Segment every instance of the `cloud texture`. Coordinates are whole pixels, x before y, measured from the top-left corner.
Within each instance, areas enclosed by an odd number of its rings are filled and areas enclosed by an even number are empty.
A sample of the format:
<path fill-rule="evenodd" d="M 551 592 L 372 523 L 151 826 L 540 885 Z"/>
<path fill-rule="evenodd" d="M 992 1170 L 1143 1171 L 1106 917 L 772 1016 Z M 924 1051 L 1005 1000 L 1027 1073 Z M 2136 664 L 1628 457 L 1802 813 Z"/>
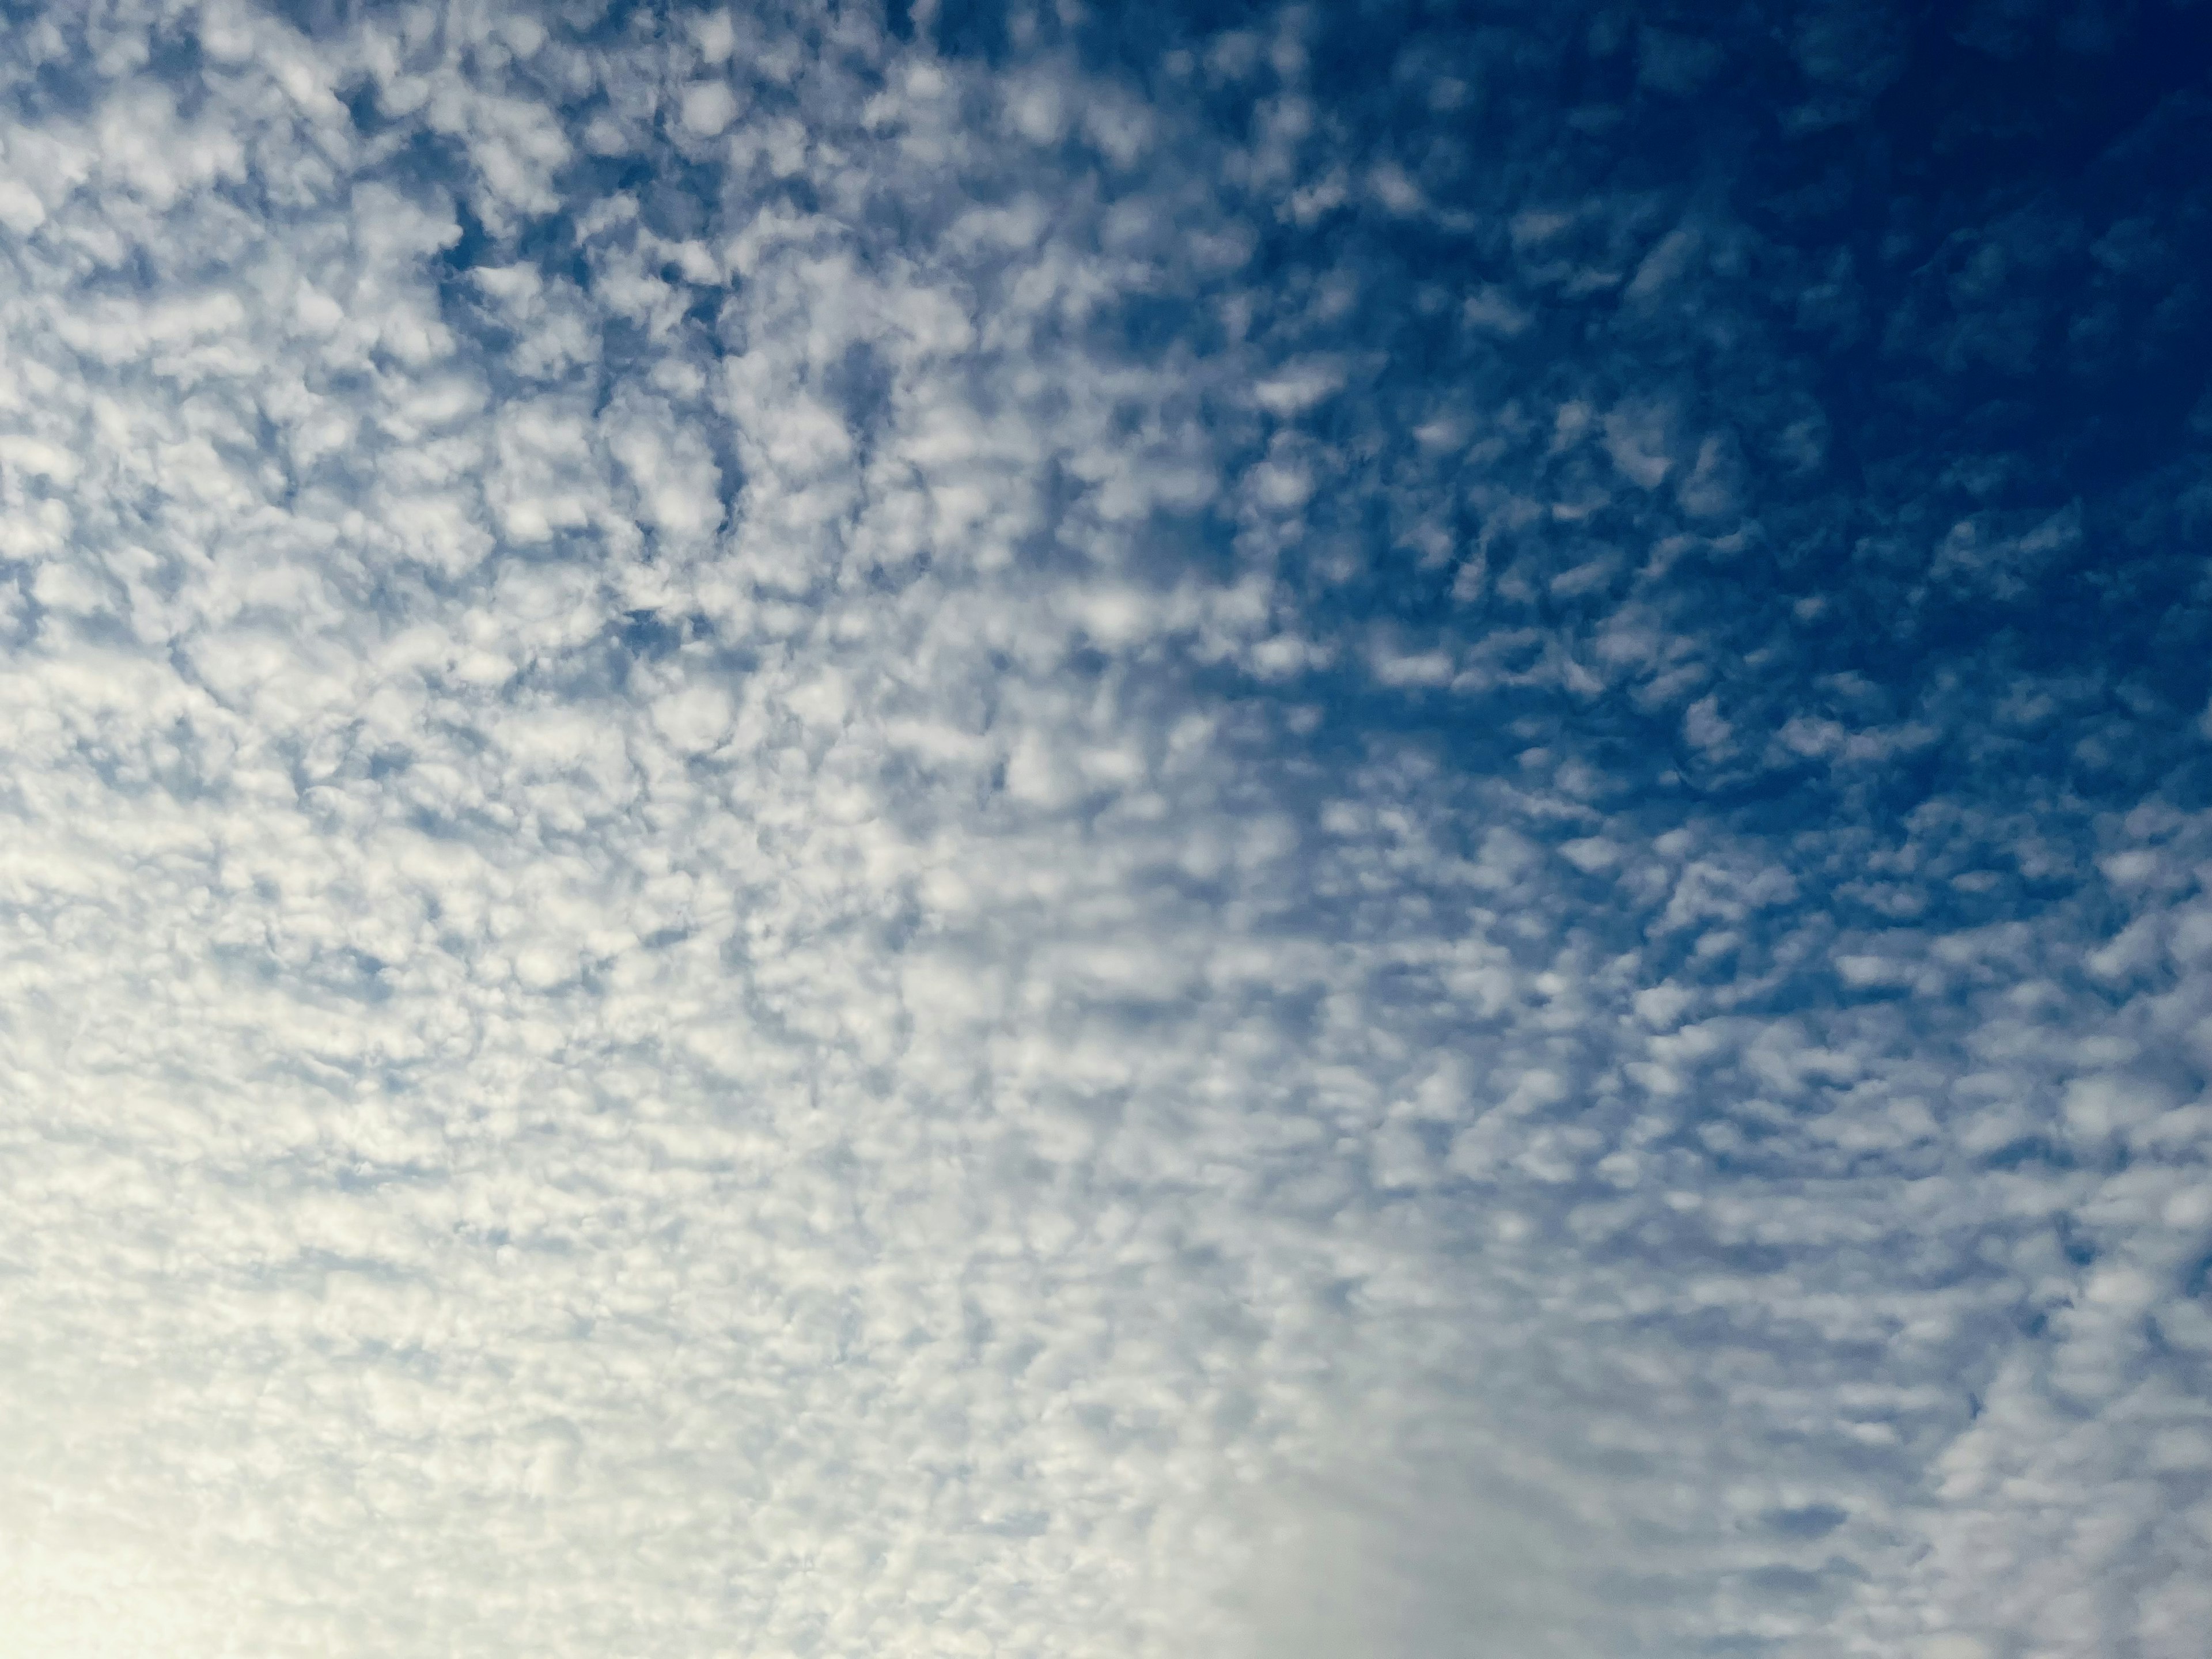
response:
<path fill-rule="evenodd" d="M 1656 1654 L 2188 1659 L 2212 1622 L 2212 713 L 2206 92 L 2185 9 L 1766 7 L 1711 20 L 1592 9 L 866 6 L 114 4 L 15 8 L 0 69 L 0 1639 L 9 1655 L 1571 1656 Z"/>

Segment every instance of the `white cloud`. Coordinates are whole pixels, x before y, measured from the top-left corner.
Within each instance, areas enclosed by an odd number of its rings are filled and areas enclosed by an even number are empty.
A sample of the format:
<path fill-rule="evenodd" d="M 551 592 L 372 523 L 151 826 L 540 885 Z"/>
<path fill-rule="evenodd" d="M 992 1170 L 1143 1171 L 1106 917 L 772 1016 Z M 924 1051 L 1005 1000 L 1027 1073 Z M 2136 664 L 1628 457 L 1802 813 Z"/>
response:
<path fill-rule="evenodd" d="M 736 94 L 725 81 L 710 81 L 694 83 L 681 89 L 680 104 L 682 122 L 687 131 L 701 137 L 714 137 L 724 131 L 738 116 L 738 105 Z"/>
<path fill-rule="evenodd" d="M 1828 759 L 1848 792 L 1937 740 L 1941 706 L 1881 708 L 1723 603 L 1773 551 L 1751 417 L 1738 447 L 1680 384 L 1626 365 L 1419 386 L 1357 332 L 1374 307 L 1499 354 L 1579 295 L 1698 299 L 1723 231 L 1518 179 L 1461 287 L 1423 299 L 1360 264 L 1261 265 L 1267 237 L 1370 193 L 1393 214 L 1440 213 L 1450 157 L 1353 154 L 1291 29 L 1208 41 L 1183 76 L 1273 88 L 1253 142 L 1204 125 L 1197 97 L 1030 53 L 1009 76 L 927 43 L 902 46 L 848 7 L 784 23 L 730 11 L 658 34 L 467 7 L 368 13 L 312 33 L 246 8 L 160 17 L 56 9 L 5 42 L 0 391 L 0 1599 L 27 1653 L 1350 1653 L 1409 1659 L 1480 1638 L 1522 1654 L 1795 1641 L 1809 1652 L 2008 1653 L 2026 1632 L 2166 1659 L 2194 1638 L 2205 1531 L 2152 1525 L 2207 1478 L 2185 1360 L 2212 1347 L 2202 1303 L 2203 826 L 2184 816 L 2020 818 L 1954 791 L 1898 827 L 1857 806 L 1795 839 L 1729 814 L 1725 792 L 1758 769 Z M 2068 555 L 2084 516 L 1972 518 L 1936 572 L 1967 590 Z M 1717 52 L 1655 33 L 1638 46 L 1647 84 L 1709 85 Z M 2075 898 L 1982 922 L 1943 908 L 2072 872 Z M 1600 744 L 1550 699 L 1649 726 Z"/>

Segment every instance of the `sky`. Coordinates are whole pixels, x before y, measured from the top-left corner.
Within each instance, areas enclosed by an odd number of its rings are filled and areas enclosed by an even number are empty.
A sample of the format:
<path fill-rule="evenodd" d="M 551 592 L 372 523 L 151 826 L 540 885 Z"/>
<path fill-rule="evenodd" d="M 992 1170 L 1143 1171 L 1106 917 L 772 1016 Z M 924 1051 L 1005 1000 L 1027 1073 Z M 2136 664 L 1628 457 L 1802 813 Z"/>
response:
<path fill-rule="evenodd" d="M 2212 1603 L 2212 9 L 2167 0 L 1419 4 L 807 0 L 750 4 L 7 0 L 0 28 L 0 1654 L 9 1659 L 2201 1659 Z"/>

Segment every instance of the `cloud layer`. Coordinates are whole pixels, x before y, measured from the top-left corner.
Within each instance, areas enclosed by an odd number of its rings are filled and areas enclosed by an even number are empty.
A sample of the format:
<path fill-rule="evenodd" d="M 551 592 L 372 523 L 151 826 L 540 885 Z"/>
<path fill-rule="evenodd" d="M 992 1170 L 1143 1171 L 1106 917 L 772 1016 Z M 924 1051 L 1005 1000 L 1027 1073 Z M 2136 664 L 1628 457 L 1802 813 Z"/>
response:
<path fill-rule="evenodd" d="M 0 47 L 0 1647 L 29 1655 L 1829 1655 L 2185 1656 L 2212 1619 L 2212 920 L 2207 510 L 2205 98 L 2185 13 L 1776 7 L 1719 32 L 1571 9 L 1425 23 L 1413 9 L 498 7 L 117 5 L 27 9 Z"/>

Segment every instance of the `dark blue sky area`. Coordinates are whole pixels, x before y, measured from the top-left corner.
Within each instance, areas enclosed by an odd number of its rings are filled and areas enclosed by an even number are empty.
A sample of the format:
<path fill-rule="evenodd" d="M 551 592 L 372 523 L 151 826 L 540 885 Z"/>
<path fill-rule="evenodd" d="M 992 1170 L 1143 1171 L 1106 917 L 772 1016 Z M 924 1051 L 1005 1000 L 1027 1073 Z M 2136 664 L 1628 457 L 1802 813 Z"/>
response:
<path fill-rule="evenodd" d="M 1238 283 L 1273 284 L 1279 338 L 1373 357 L 1370 377 L 1314 423 L 1342 445 L 1348 483 L 1319 509 L 1370 547 L 1390 540 L 1393 494 L 1450 492 L 1456 481 L 1413 451 L 1407 430 L 1436 408 L 1657 395 L 1732 436 L 1739 497 L 1722 528 L 1745 530 L 1759 550 L 1708 594 L 1685 568 L 1669 591 L 1685 625 L 1704 638 L 1727 706 L 1779 727 L 1822 676 L 1859 675 L 1893 709 L 1935 720 L 1945 740 L 1886 785 L 1893 810 L 1977 775 L 1992 789 L 2055 776 L 2081 798 L 2124 798 L 2155 787 L 2197 800 L 2208 785 L 2192 722 L 2212 684 L 2199 643 L 2212 629 L 2199 559 L 2208 536 L 2212 241 L 2212 15 L 2166 3 L 2123 7 L 1321 8 L 1306 32 L 1316 147 L 1401 169 L 1433 210 L 1407 215 L 1358 198 L 1300 225 L 1254 202 L 1260 248 Z M 1162 86 L 1161 54 L 1247 14 L 1190 8 L 1107 12 L 1072 36 L 1079 53 L 1202 102 L 1227 137 L 1249 137 L 1275 85 L 1268 68 Z M 1549 578 L 1596 545 L 1716 528 L 1631 493 L 1571 526 L 1504 526 L 1462 490 L 1454 530 Z M 1394 617 L 1417 633 L 1469 624 L 1450 598 L 1459 565 L 1378 556 L 1352 580 L 1315 578 L 1325 614 Z M 2045 678 L 2066 682 L 2095 744 L 1965 741 L 1983 706 Z M 1528 318 L 1510 337 L 1482 335 L 1429 293 L 1490 282 Z M 1009 50 L 1005 12 L 948 5 L 939 39 L 986 58 Z M 1650 304 L 1622 302 L 1641 261 L 1678 228 L 1695 240 Z M 1142 352 L 1190 325 L 1165 299 L 1133 302 L 1131 347 Z M 1358 278 L 1358 305 L 1321 327 L 1307 311 L 1315 288 L 1345 271 Z M 1548 432 L 1523 434 L 1502 465 L 1526 483 L 1546 477 Z M 1516 216 L 1534 206 L 1571 217 L 1537 250 L 1516 240 Z M 1579 607 L 1571 598 L 1538 604 L 1534 622 L 1573 636 Z M 1579 609 L 1594 617 L 1618 595 L 1591 590 Z"/>

